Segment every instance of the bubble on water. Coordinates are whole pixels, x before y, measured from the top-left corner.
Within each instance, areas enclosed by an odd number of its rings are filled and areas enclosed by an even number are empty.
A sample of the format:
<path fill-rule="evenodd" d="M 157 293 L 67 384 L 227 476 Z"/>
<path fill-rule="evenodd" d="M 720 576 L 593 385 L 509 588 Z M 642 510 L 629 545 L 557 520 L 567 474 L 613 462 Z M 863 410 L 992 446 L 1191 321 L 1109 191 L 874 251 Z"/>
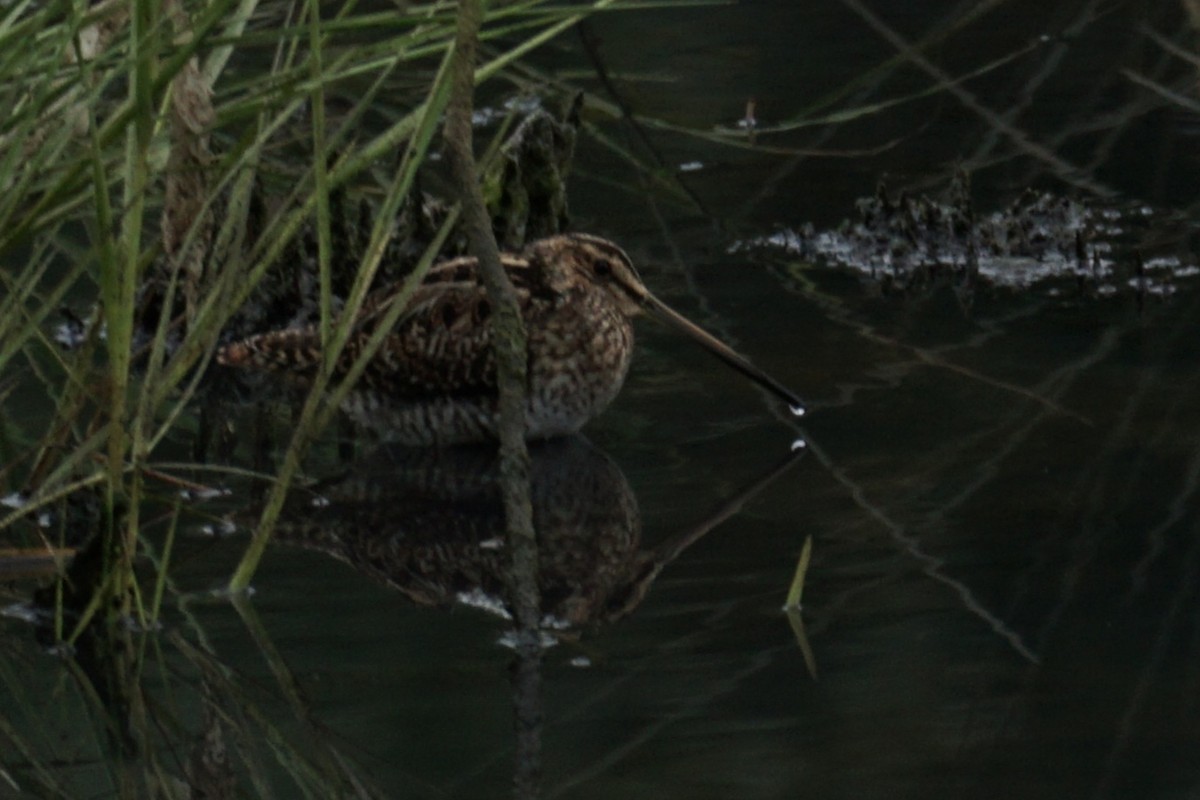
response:
<path fill-rule="evenodd" d="M 789 405 L 789 409 L 794 416 L 800 417 L 805 415 L 806 410 L 803 406 L 799 405 Z"/>

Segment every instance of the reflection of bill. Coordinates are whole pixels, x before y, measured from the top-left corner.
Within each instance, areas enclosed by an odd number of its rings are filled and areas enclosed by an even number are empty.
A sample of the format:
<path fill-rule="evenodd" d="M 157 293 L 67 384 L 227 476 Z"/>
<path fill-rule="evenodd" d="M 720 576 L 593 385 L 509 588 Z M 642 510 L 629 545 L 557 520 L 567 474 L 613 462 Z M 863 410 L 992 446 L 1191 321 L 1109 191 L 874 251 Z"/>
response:
<path fill-rule="evenodd" d="M 385 447 L 339 481 L 318 487 L 319 500 L 286 510 L 277 530 L 278 540 L 325 552 L 400 591 L 418 604 L 445 607 L 468 603 L 508 616 L 506 581 L 510 563 L 494 448 L 467 447 L 436 450 Z M 618 620 L 638 606 L 660 571 L 699 538 L 732 515 L 795 462 L 802 451 L 793 451 L 697 525 L 663 541 L 653 549 L 641 550 L 641 524 L 636 499 L 622 472 L 613 461 L 580 436 L 537 443 L 531 447 L 531 501 L 538 548 L 538 579 L 544 628 L 558 637 L 588 625 Z"/>

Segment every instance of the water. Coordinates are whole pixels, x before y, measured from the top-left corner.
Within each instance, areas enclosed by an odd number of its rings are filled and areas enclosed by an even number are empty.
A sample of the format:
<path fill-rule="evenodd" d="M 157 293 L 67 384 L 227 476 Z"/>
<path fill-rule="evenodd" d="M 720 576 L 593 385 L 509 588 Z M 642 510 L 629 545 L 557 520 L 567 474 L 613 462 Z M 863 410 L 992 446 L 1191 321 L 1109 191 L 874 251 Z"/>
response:
<path fill-rule="evenodd" d="M 348 465 L 320 448 L 308 471 L 328 481 L 301 499 L 258 573 L 248 603 L 209 598 L 246 547 L 245 535 L 203 536 L 201 523 L 181 531 L 172 581 L 189 600 L 167 613 L 165 669 L 145 678 L 152 717 L 177 719 L 175 776 L 200 736 L 204 696 L 220 711 L 242 785 L 307 786 L 316 796 L 353 778 L 378 797 L 498 797 L 514 784 L 541 798 L 996 797 L 1183 797 L 1197 793 L 1200 524 L 1195 493 L 1200 482 L 1200 284 L 1183 269 L 1196 263 L 1194 122 L 1135 90 L 1123 70 L 1186 88 L 1183 71 L 1138 25 L 1193 45 L 1174 6 L 1008 3 L 979 23 L 951 32 L 925 55 L 953 76 L 1038 42 L 1012 65 L 963 85 L 970 95 L 924 97 L 853 123 L 819 126 L 737 147 L 650 128 L 649 139 L 690 192 L 673 201 L 645 190 L 602 144 L 583 142 L 571 195 L 576 226 L 620 241 L 655 293 L 807 399 L 803 418 L 669 331 L 643 323 L 634 368 L 618 401 L 544 471 L 543 529 L 560 522 L 555 576 L 544 580 L 559 641 L 535 659 L 500 644 L 511 624 L 486 608 L 499 591 L 495 504 L 486 491 L 448 498 L 402 481 L 407 461 L 365 445 Z M 1151 217 L 1114 238 L 1112 292 L 1072 276 L 1024 287 L 981 284 L 966 296 L 953 278 L 893 291 L 850 270 L 808 263 L 785 248 L 736 249 L 734 244 L 809 224 L 834 228 L 887 172 L 896 189 L 941 191 L 958 163 L 970 168 L 980 213 L 996 211 L 1029 184 L 1090 198 L 1086 186 L 1113 193 L 1113 207 L 1150 206 Z M 606 16 L 595 22 L 605 56 L 637 112 L 705 131 L 738 123 L 751 96 L 763 131 L 896 54 L 857 3 L 760 3 Z M 86 698 L 18 620 L 4 619 L 7 686 L 53 702 L 47 719 L 28 719 L 11 698 L 0 713 L 56 758 L 69 796 L 108 796 L 118 761 L 89 728 Z M 851 105 L 877 103 L 928 86 L 928 69 L 901 65 L 853 93 Z M 914 42 L 964 13 L 948 3 L 889 9 L 887 21 Z M 1134 256 L 1179 259 L 1171 292 L 1139 291 Z M 798 628 L 781 610 L 807 538 L 813 540 Z M 584 63 L 573 37 L 533 59 L 559 69 Z M 249 500 L 242 484 L 233 496 L 204 499 L 218 517 Z M 832 158 L 766 149 L 859 151 L 889 146 L 875 155 Z M 3 768 L 23 785 L 37 785 L 24 760 L 4 756 Z M 606 133 L 645 146 L 615 122 L 599 120 Z"/>

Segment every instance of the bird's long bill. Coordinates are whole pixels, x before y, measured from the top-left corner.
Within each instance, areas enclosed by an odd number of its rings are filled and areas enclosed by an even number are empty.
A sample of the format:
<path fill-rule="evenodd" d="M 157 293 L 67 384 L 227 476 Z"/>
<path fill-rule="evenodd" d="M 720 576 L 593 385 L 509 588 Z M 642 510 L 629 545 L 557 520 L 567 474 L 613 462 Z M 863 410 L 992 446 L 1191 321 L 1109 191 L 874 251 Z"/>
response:
<path fill-rule="evenodd" d="M 720 359 L 759 385 L 782 399 L 787 403 L 794 414 L 799 415 L 804 414 L 804 403 L 797 395 L 761 370 L 728 346 L 647 292 L 643 301 L 646 310 L 665 323 L 685 334 Z"/>

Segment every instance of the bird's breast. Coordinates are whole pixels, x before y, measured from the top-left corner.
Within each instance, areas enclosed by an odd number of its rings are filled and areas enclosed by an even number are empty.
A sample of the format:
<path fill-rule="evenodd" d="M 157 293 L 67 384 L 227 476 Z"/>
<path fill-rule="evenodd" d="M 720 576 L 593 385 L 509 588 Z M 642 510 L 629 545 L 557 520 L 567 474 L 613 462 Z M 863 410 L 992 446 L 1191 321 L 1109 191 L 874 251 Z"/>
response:
<path fill-rule="evenodd" d="M 592 294 L 565 298 L 555 304 L 554 312 L 539 320 L 531 318 L 527 327 L 529 362 L 528 424 L 530 435 L 537 437 L 552 436 L 576 431 L 589 419 L 607 407 L 619 392 L 624 381 L 633 352 L 633 330 L 631 321 L 613 305 Z"/>

